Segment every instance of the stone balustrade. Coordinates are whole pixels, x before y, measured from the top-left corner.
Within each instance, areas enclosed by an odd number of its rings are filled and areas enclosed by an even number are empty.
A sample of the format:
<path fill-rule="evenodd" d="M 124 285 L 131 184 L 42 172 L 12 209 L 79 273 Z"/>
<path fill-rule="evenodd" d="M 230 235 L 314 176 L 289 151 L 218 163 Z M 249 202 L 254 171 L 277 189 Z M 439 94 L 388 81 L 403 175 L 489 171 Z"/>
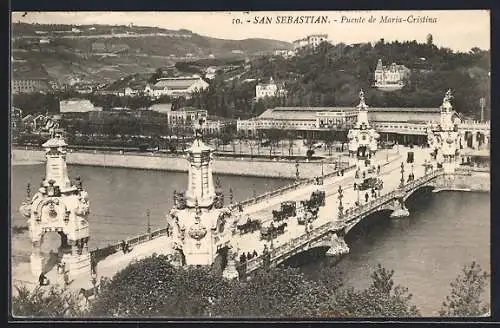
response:
<path fill-rule="evenodd" d="M 252 205 L 260 202 L 264 200 L 272 198 L 278 196 L 280 196 L 287 192 L 298 189 L 299 187 L 303 187 L 315 184 L 317 180 L 313 179 L 303 179 L 299 182 L 294 183 L 278 189 L 248 199 L 229 206 L 228 208 L 232 211 L 237 210 L 239 205 L 244 206 Z M 339 170 L 332 172 L 323 176 L 324 179 L 334 176 L 338 175 Z M 355 166 L 349 166 L 343 170 L 346 172 L 355 169 Z"/>
<path fill-rule="evenodd" d="M 165 226 L 165 228 L 160 228 L 151 232 L 152 233 L 145 233 L 125 240 L 127 244 L 131 247 L 133 247 L 137 245 L 159 237 L 162 236 L 166 235 L 168 230 Z M 121 248 L 121 241 L 116 243 L 109 246 L 114 247 L 118 252 Z M 90 251 L 91 257 L 98 250 L 96 249 Z"/>
<path fill-rule="evenodd" d="M 475 120 L 473 121 L 466 121 L 459 124 L 459 129 L 486 129 L 490 130 L 490 125 L 491 127 L 490 121 L 484 122 L 483 122 Z"/>

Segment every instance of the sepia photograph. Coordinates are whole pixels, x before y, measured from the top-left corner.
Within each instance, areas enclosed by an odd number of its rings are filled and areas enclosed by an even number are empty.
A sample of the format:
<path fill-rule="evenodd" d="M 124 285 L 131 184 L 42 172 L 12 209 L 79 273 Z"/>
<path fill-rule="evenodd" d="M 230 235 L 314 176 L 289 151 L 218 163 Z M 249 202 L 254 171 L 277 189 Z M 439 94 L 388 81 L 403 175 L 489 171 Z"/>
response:
<path fill-rule="evenodd" d="M 10 144 L 9 287 L 11 319 L 86 320 L 113 319 L 276 319 L 295 320 L 357 318 L 491 318 L 490 169 L 491 65 L 490 10 L 428 10 L 370 11 L 112 12 L 12 12 L 10 30 Z"/>

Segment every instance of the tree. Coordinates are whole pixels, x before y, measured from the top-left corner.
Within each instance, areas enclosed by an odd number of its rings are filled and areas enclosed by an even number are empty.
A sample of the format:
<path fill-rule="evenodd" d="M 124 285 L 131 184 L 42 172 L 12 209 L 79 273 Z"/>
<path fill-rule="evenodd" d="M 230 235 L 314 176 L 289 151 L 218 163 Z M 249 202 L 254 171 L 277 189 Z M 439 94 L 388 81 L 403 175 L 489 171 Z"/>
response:
<path fill-rule="evenodd" d="M 209 316 L 211 303 L 229 293 L 229 282 L 225 280 L 208 267 L 187 267 L 178 269 L 172 266 L 168 258 L 162 255 L 158 256 L 153 255 L 128 266 L 101 287 L 101 291 L 97 300 L 91 307 L 91 316 L 120 317 L 154 317 Z"/>
<path fill-rule="evenodd" d="M 286 269 L 276 268 L 260 271 L 249 281 L 228 281 L 209 267 L 194 267 L 176 268 L 172 267 L 165 256 L 152 256 L 130 265 L 104 284 L 96 302 L 91 307 L 90 316 L 137 317 L 178 317 L 182 316 L 249 317 L 284 317 L 313 316 L 329 309 L 330 291 L 324 285 L 307 280 L 297 269 Z"/>
<path fill-rule="evenodd" d="M 441 316 L 465 317 L 472 316 L 481 316 L 486 314 L 490 309 L 489 305 L 483 301 L 482 296 L 488 282 L 489 274 L 481 269 L 480 265 L 473 261 L 470 265 L 465 265 L 462 270 L 462 272 L 454 281 L 450 283 L 451 289 L 451 293 L 443 303 L 440 313 Z"/>
<path fill-rule="evenodd" d="M 392 278 L 394 274 L 394 270 L 388 271 L 379 264 L 372 275 L 372 284 L 365 290 L 358 291 L 351 287 L 344 290 L 340 290 L 336 295 L 334 303 L 334 309 L 345 316 L 354 317 L 413 317 L 421 315 L 416 307 L 411 302 L 412 294 L 409 294 L 407 288 L 400 286 L 394 287 L 394 282 Z"/>
<path fill-rule="evenodd" d="M 330 310 L 331 291 L 322 284 L 309 280 L 296 268 L 269 268 L 260 270 L 248 282 L 237 282 L 233 283 L 231 291 L 226 297 L 218 299 L 213 306 L 215 314 L 220 317 L 302 317 L 316 317 Z"/>
<path fill-rule="evenodd" d="M 80 308 L 79 302 L 77 296 L 73 293 L 53 285 L 48 290 L 38 286 L 33 291 L 24 286 L 16 287 L 17 293 L 18 294 L 12 297 L 12 312 L 14 316 L 25 317 L 48 317 L 52 318 L 71 317 L 82 317 L 86 312 Z"/>
<path fill-rule="evenodd" d="M 274 152 L 275 154 L 275 149 L 279 144 L 279 143 L 283 138 L 284 132 L 282 128 L 272 128 L 267 131 L 267 136 L 270 142 L 270 158 Z"/>
<path fill-rule="evenodd" d="M 292 156 L 293 154 L 293 150 L 295 139 L 295 134 L 290 131 L 286 133 L 286 135 L 288 142 L 288 150 L 289 156 Z"/>

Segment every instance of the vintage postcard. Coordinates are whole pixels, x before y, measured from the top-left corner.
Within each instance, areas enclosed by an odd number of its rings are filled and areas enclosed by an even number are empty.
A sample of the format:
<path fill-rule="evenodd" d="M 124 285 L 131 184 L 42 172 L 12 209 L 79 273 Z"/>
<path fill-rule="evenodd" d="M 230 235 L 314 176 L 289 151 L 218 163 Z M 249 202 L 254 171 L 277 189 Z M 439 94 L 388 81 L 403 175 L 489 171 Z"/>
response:
<path fill-rule="evenodd" d="M 345 318 L 490 317 L 490 137 L 491 93 L 490 11 L 483 10 L 404 11 L 162 12 L 13 12 L 11 30 L 11 169 L 10 227 L 11 319 L 177 318 L 320 319 Z"/>

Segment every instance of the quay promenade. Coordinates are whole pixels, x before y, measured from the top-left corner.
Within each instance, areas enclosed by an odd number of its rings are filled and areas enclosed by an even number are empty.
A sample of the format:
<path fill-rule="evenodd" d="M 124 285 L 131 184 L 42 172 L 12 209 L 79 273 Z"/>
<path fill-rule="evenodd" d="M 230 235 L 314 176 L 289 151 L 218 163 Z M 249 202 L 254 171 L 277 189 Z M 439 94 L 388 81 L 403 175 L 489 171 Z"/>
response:
<path fill-rule="evenodd" d="M 91 151 L 76 151 L 67 153 L 67 164 L 108 167 L 127 168 L 170 171 L 177 172 L 188 172 L 188 164 L 183 156 L 175 156 L 163 154 L 141 153 L 130 153 L 120 154 L 119 152 Z M 213 167 L 213 172 L 217 174 L 261 177 L 295 179 L 296 175 L 296 162 L 287 160 L 252 159 L 238 158 L 217 157 Z M 319 161 L 299 161 L 299 170 L 301 178 L 311 178 L 321 174 L 322 167 L 325 174 L 331 174 L 337 170 L 337 165 L 340 157 L 343 164 L 347 161 L 347 157 L 343 154 L 336 154 L 336 156 L 329 158 L 325 158 L 323 164 Z M 45 162 L 45 151 L 19 148 L 14 148 L 12 151 L 12 161 L 16 163 L 28 162 L 34 164 Z"/>

